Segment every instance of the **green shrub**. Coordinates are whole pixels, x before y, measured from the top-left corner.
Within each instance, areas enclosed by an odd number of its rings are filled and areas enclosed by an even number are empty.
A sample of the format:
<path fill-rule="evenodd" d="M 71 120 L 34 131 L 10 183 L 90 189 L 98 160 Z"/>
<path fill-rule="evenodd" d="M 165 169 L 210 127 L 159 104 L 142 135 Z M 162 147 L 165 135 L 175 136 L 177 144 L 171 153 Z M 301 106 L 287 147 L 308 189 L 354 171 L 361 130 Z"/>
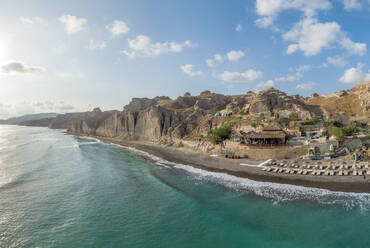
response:
<path fill-rule="evenodd" d="M 300 155 L 303 155 L 301 156 L 306 155 L 308 154 L 308 149 L 306 146 L 305 148 L 301 148 L 300 151 Z"/>
<path fill-rule="evenodd" d="M 332 127 L 329 131 L 330 136 L 332 136 L 336 137 L 337 140 L 341 142 L 344 141 L 345 137 L 343 129 L 338 127 Z"/>
<path fill-rule="evenodd" d="M 212 109 L 210 112 L 211 115 L 215 115 L 217 112 L 217 110 L 216 109 Z"/>
<path fill-rule="evenodd" d="M 342 120 L 329 120 L 325 122 L 327 123 L 327 124 L 332 127 L 343 127 L 343 125 Z"/>
<path fill-rule="evenodd" d="M 348 125 L 342 128 L 343 130 L 344 135 L 347 135 L 348 136 L 359 131 L 357 127 L 353 124 L 349 125 Z"/>
<path fill-rule="evenodd" d="M 289 114 L 289 120 L 292 121 L 297 121 L 298 119 L 298 114 L 295 112 L 293 112 Z"/>
<path fill-rule="evenodd" d="M 261 119 L 261 120 L 265 119 L 265 117 L 264 113 L 260 113 L 259 115 L 259 119 Z"/>
<path fill-rule="evenodd" d="M 240 116 L 245 115 L 245 111 L 244 110 L 240 110 L 242 111 L 239 111 L 239 115 L 242 115 Z"/>
<path fill-rule="evenodd" d="M 209 130 L 207 134 L 207 138 L 209 139 L 211 143 L 216 144 L 217 144 L 223 141 L 224 140 L 229 138 L 232 131 L 233 123 L 229 123 L 225 125 L 220 127 Z"/>
<path fill-rule="evenodd" d="M 314 124 L 318 123 L 318 118 L 315 116 L 310 119 L 308 120 L 303 120 L 299 122 L 301 125 L 316 125 Z"/>

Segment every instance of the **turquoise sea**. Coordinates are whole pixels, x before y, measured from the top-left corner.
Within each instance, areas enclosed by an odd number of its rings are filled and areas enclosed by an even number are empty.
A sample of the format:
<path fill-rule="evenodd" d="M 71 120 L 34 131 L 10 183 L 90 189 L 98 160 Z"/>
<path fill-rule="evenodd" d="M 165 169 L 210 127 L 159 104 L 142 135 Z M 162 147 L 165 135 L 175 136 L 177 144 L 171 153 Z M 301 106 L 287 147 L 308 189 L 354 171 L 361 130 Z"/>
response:
<path fill-rule="evenodd" d="M 42 128 L 10 126 L 0 126 L 0 247 L 138 247 L 142 248 L 169 247 L 253 247 L 335 247 L 370 247 L 370 194 L 343 193 L 317 189 L 258 182 L 217 173 L 207 172 L 184 165 L 176 165 L 133 149 L 102 143 L 97 140 L 73 137 L 58 131 Z"/>

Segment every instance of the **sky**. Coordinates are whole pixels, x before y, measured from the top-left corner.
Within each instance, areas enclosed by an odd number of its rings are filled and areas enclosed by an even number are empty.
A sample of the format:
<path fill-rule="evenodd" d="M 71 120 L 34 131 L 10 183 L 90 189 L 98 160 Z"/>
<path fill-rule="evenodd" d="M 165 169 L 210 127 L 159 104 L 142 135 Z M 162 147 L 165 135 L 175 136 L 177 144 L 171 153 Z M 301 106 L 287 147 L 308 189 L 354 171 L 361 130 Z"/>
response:
<path fill-rule="evenodd" d="M 59 1 L 45 0 L 1 0 L 0 8 L 0 118 L 43 112 L 56 112 L 60 113 L 90 110 L 96 106 L 104 110 L 116 109 L 120 110 L 134 97 L 152 97 L 165 95 L 175 98 L 189 91 L 194 96 L 205 90 L 225 94 L 242 94 L 250 90 L 257 92 L 272 86 L 291 94 L 309 95 L 314 92 L 325 94 L 354 87 L 358 82 L 370 80 L 370 70 L 368 46 L 370 39 L 370 0 L 201 0 L 134 0 L 106 1 L 88 0 Z"/>

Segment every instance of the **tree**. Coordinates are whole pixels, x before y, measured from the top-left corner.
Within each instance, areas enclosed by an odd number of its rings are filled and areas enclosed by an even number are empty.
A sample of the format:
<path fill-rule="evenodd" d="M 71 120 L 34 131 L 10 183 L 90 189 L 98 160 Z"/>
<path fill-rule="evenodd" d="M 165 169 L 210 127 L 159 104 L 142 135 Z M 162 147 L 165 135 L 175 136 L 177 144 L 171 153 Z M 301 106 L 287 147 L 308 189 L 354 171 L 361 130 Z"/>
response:
<path fill-rule="evenodd" d="M 345 138 L 344 132 L 342 128 L 336 127 L 334 127 L 329 130 L 330 137 L 331 136 L 337 137 L 336 138 L 339 142 L 343 142 Z"/>
<path fill-rule="evenodd" d="M 303 120 L 299 122 L 301 125 L 314 125 L 318 122 L 318 118 L 315 116 L 310 119 L 308 120 Z"/>
<path fill-rule="evenodd" d="M 348 125 L 342 128 L 344 135 L 349 136 L 359 131 L 357 127 L 353 124 L 349 125 Z"/>
<path fill-rule="evenodd" d="M 207 134 L 207 138 L 209 139 L 211 143 L 216 144 L 217 144 L 230 137 L 230 135 L 232 131 L 233 123 L 229 123 L 225 125 L 220 127 L 209 130 Z"/>
<path fill-rule="evenodd" d="M 298 114 L 295 112 L 291 112 L 289 115 L 289 120 L 292 121 L 297 121 L 298 119 Z"/>
<path fill-rule="evenodd" d="M 265 117 L 264 113 L 260 113 L 259 115 L 259 119 L 263 120 Z"/>

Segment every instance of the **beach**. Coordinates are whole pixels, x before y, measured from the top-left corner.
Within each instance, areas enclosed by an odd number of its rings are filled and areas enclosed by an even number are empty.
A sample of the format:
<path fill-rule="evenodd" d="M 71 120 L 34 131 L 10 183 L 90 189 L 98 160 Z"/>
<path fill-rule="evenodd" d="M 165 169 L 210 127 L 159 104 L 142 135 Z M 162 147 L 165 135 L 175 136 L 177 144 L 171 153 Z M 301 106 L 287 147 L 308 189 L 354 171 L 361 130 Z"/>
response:
<path fill-rule="evenodd" d="M 349 175 L 347 176 L 324 176 L 302 175 L 266 172 L 262 170 L 262 166 L 257 166 L 265 161 L 255 161 L 248 159 L 228 159 L 201 153 L 185 148 L 172 147 L 159 145 L 145 141 L 134 141 L 122 140 L 99 137 L 93 137 L 107 143 L 112 143 L 123 146 L 130 147 L 146 152 L 170 162 L 192 166 L 201 169 L 214 172 L 224 173 L 235 176 L 263 182 L 269 182 L 325 189 L 333 191 L 364 193 L 370 193 L 370 177 Z"/>

